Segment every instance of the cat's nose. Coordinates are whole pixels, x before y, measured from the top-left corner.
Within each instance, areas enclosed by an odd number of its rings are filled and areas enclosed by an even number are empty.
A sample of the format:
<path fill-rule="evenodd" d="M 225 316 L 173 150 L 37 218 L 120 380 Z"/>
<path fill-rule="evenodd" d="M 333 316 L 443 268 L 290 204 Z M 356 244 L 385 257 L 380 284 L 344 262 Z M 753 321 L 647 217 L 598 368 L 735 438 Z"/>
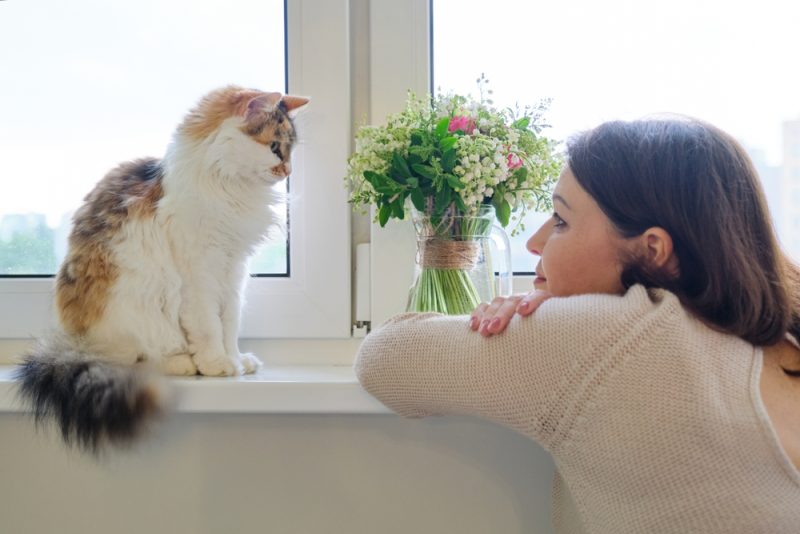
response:
<path fill-rule="evenodd" d="M 283 162 L 271 168 L 271 171 L 274 175 L 282 177 L 288 177 L 291 171 L 291 166 L 289 163 Z"/>

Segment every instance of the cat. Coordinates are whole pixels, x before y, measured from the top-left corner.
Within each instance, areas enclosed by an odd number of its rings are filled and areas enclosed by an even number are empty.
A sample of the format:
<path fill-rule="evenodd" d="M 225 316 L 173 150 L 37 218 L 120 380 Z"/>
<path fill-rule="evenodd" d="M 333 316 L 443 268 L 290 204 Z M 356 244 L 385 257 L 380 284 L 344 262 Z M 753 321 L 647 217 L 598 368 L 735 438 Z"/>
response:
<path fill-rule="evenodd" d="M 247 277 L 247 260 L 272 224 L 277 224 L 272 207 L 284 199 L 272 187 L 291 173 L 290 154 L 297 138 L 293 118 L 310 102 L 306 98 L 228 86 L 208 93 L 178 126 L 163 159 L 146 158 L 124 163 L 109 172 L 86 197 L 73 219 L 68 251 L 56 277 L 55 301 L 59 319 L 59 331 L 42 339 L 23 359 L 17 371 L 21 395 L 39 422 L 55 417 L 65 443 L 95 452 L 107 445 L 130 445 L 152 419 L 164 412 L 168 399 L 160 375 L 232 376 L 255 372 L 262 364 L 254 355 L 239 352 L 237 342 L 243 286 Z"/>

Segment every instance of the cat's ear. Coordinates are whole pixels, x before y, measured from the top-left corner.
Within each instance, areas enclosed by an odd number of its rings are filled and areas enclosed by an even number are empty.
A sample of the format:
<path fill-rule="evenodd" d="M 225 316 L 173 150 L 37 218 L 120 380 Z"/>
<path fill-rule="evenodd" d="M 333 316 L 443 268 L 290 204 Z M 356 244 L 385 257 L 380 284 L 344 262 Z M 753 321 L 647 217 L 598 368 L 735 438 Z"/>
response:
<path fill-rule="evenodd" d="M 246 121 L 259 117 L 264 113 L 265 109 L 272 109 L 281 99 L 281 93 L 260 93 L 259 95 L 249 99 L 249 100 L 243 114 Z"/>
<path fill-rule="evenodd" d="M 284 95 L 280 100 L 289 117 L 293 118 L 306 107 L 310 100 L 309 98 L 289 95 Z"/>

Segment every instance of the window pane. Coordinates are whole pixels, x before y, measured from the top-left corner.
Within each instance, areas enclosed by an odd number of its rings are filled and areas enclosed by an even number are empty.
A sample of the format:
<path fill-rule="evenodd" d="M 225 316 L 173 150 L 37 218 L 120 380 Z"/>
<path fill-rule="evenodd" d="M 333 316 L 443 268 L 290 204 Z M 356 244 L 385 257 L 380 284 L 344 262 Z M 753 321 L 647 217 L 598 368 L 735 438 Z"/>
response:
<path fill-rule="evenodd" d="M 737 137 L 749 151 L 759 171 L 783 246 L 800 261 L 800 203 L 790 201 L 793 192 L 800 191 L 800 99 L 800 70 L 796 69 L 797 29 L 800 19 L 798 3 L 771 0 L 755 3 L 733 3 L 722 0 L 680 0 L 657 4 L 627 0 L 547 2 L 433 0 L 433 82 L 438 90 L 477 94 L 475 80 L 483 71 L 489 79 L 496 105 L 533 104 L 541 98 L 554 98 L 548 118 L 553 127 L 548 135 L 559 140 L 610 119 L 631 120 L 656 113 L 673 112 L 694 116 L 717 125 Z M 546 216 L 536 215 L 526 225 L 526 232 L 512 241 L 515 272 L 531 272 L 536 261 L 524 251 L 524 241 Z"/>
<path fill-rule="evenodd" d="M 223 4 L 207 0 L 109 2 L 102 0 L 39 0 L 0 2 L 0 121 L 0 177 L 4 194 L 0 195 L 0 274 L 52 274 L 65 253 L 70 217 L 94 184 L 118 163 L 139 157 L 163 155 L 175 126 L 202 95 L 216 87 L 232 84 L 285 92 L 284 0 L 232 0 Z M 269 243 L 252 263 L 253 272 L 286 275 L 287 271 L 287 240 L 283 232 L 273 232 Z M 286 208 L 276 210 L 285 222 Z"/>

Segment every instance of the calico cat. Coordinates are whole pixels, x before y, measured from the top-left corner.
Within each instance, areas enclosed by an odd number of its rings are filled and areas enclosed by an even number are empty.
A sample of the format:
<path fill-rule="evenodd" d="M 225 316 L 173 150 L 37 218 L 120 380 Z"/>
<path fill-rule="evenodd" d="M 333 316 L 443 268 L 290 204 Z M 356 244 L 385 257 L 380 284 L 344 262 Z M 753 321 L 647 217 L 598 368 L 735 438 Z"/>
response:
<path fill-rule="evenodd" d="M 37 348 L 25 356 L 17 374 L 23 399 L 30 405 L 38 422 L 54 416 L 66 443 L 95 451 L 107 444 L 126 444 L 136 437 L 147 421 L 164 410 L 165 400 L 159 374 L 229 376 L 255 372 L 262 363 L 252 354 L 240 354 L 237 343 L 242 291 L 247 275 L 247 259 L 276 221 L 271 206 L 283 200 L 272 187 L 291 173 L 290 154 L 296 139 L 293 117 L 308 103 L 309 99 L 228 86 L 207 94 L 179 125 L 163 159 L 146 158 L 124 163 L 108 173 L 87 197 L 73 219 L 68 252 L 56 278 L 56 303 L 61 331 L 40 341 Z"/>

